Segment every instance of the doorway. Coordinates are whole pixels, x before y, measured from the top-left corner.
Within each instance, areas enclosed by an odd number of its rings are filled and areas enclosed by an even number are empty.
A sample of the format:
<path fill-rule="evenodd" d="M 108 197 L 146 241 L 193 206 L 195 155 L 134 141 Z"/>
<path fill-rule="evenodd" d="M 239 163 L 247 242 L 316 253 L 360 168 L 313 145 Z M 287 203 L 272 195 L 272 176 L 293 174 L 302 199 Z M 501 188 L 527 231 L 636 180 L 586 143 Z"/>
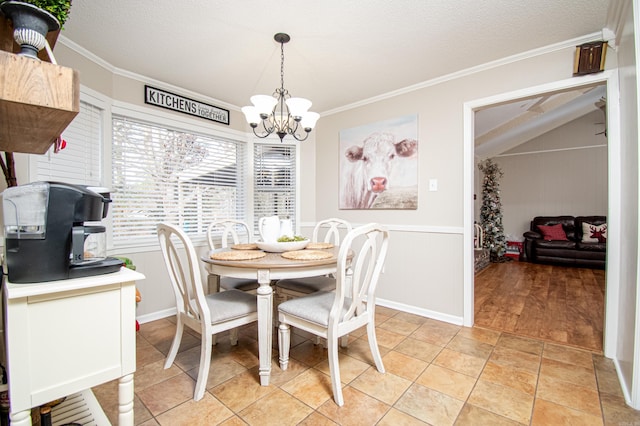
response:
<path fill-rule="evenodd" d="M 475 190 L 474 180 L 475 172 L 475 113 L 479 110 L 546 96 L 602 85 L 606 86 L 608 128 L 608 165 L 609 171 L 608 194 L 608 219 L 609 227 L 606 278 L 605 333 L 604 350 L 605 356 L 615 348 L 616 336 L 615 316 L 608 314 L 618 308 L 617 298 L 619 270 L 618 262 L 620 254 L 618 247 L 620 243 L 619 216 L 621 202 L 619 169 L 615 165 L 620 163 L 619 121 L 617 86 L 616 74 L 607 71 L 602 73 L 560 81 L 464 103 L 464 112 L 465 142 L 464 146 L 465 156 L 465 210 L 464 214 L 465 224 L 464 239 L 465 247 L 464 296 L 464 313 L 463 322 L 465 326 L 472 326 L 474 322 L 474 281 L 473 258 L 473 222 L 475 215 L 473 197 Z"/>

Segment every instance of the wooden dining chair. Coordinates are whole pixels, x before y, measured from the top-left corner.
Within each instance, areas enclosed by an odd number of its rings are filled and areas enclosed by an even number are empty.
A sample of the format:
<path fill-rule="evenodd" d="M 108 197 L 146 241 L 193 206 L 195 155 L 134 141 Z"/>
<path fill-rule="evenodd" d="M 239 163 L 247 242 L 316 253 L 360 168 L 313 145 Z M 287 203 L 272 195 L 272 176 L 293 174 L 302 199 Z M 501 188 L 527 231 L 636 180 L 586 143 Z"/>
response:
<path fill-rule="evenodd" d="M 281 303 L 290 299 L 307 295 L 319 291 L 331 291 L 335 289 L 336 283 L 335 277 L 331 276 L 318 276 L 293 279 L 286 279 L 280 280 L 275 283 L 276 298 L 276 303 Z M 330 218 L 318 222 L 314 228 L 312 235 L 311 242 L 320 242 L 331 243 L 337 246 L 340 245 L 341 231 L 344 235 L 352 230 L 351 224 L 344 220 L 337 218 Z"/>
<path fill-rule="evenodd" d="M 286 370 L 288 366 L 290 343 L 290 326 L 295 327 L 327 340 L 329 365 L 334 398 L 335 402 L 340 406 L 344 404 L 341 385 L 338 356 L 338 338 L 366 325 L 369 345 L 377 369 L 381 374 L 385 372 L 381 356 L 378 348 L 375 330 L 375 289 L 387 255 L 389 234 L 387 229 L 379 224 L 371 223 L 354 229 L 348 233 L 340 247 L 337 260 L 336 287 L 334 292 L 319 292 L 286 301 L 278 306 L 279 329 L 278 340 L 280 353 L 279 358 L 281 370 Z"/>
<path fill-rule="evenodd" d="M 200 363 L 194 393 L 194 400 L 199 401 L 204 395 L 211 359 L 212 339 L 215 334 L 258 321 L 256 296 L 237 290 L 230 290 L 205 295 L 202 284 L 198 257 L 190 239 L 182 230 L 170 224 L 163 223 L 156 225 L 162 253 L 174 291 L 176 303 L 176 332 L 164 365 L 165 369 L 171 367 L 177 354 L 185 325 L 201 334 Z M 232 345 L 237 345 L 237 334 L 231 334 Z M 178 250 L 180 246 L 184 247 L 185 255 L 181 256 Z"/>
<path fill-rule="evenodd" d="M 216 249 L 215 241 L 219 232 L 220 235 L 220 247 L 227 247 L 231 244 L 252 243 L 252 234 L 247 224 L 242 221 L 230 219 L 214 220 L 207 228 L 207 239 L 210 251 Z M 257 280 L 226 277 L 220 277 L 213 275 L 209 275 L 207 281 L 210 292 L 234 289 L 251 293 L 256 294 L 259 284 Z"/>

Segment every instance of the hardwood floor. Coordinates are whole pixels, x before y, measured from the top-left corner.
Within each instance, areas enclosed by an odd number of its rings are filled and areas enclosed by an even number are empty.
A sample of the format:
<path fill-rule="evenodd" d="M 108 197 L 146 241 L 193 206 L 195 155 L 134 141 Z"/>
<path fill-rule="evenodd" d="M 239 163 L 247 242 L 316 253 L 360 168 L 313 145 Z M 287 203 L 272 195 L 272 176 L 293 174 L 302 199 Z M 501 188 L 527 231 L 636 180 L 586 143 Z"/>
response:
<path fill-rule="evenodd" d="M 605 271 L 594 269 L 541 265 L 525 262 L 512 261 L 503 263 L 493 263 L 475 276 L 475 325 L 586 349 L 602 354 L 603 342 Z"/>

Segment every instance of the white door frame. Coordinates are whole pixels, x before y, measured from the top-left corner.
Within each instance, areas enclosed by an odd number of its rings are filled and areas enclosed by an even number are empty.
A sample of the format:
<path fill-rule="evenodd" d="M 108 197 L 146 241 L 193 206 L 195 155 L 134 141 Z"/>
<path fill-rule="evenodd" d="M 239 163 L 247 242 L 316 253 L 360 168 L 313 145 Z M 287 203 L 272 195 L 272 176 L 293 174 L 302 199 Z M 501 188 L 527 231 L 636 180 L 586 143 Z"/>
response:
<path fill-rule="evenodd" d="M 621 190 L 620 119 L 617 71 L 604 71 L 604 72 L 554 82 L 466 102 L 464 106 L 464 221 L 464 256 L 463 325 L 470 327 L 474 325 L 474 255 L 473 251 L 474 219 L 474 205 L 473 201 L 474 187 L 474 117 L 476 109 L 535 96 L 543 93 L 563 91 L 605 82 L 607 88 L 607 128 L 608 150 L 608 229 L 606 274 L 604 341 L 603 345 L 605 357 L 614 357 L 617 340 L 617 313 L 619 302 L 619 291 L 621 248 Z"/>

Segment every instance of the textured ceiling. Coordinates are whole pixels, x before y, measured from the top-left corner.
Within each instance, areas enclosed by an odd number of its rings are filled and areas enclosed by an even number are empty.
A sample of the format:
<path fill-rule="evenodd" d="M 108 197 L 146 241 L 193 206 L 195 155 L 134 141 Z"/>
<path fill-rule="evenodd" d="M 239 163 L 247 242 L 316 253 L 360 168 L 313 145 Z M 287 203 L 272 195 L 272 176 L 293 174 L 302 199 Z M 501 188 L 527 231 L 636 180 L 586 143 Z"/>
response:
<path fill-rule="evenodd" d="M 464 69 L 526 51 L 601 31 L 605 24 L 609 0 L 393 0 L 237 0 L 179 0 L 83 0 L 74 2 L 61 41 L 84 48 L 117 69 L 138 74 L 202 94 L 232 106 L 240 107 L 249 103 L 250 96 L 257 93 L 271 94 L 280 82 L 280 48 L 272 36 L 279 31 L 289 33 L 292 41 L 285 46 L 285 86 L 293 96 L 307 97 L 314 102 L 312 110 L 323 113 Z"/>

